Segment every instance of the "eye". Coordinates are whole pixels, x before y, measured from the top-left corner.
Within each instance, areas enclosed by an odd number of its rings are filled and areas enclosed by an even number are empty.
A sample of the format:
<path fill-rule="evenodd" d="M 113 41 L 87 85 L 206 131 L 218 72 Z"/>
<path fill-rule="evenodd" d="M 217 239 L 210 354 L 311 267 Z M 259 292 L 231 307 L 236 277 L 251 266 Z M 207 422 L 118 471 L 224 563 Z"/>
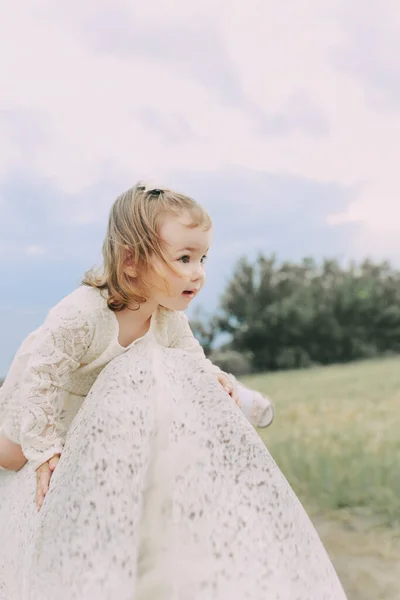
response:
<path fill-rule="evenodd" d="M 190 259 L 191 258 L 187 255 L 180 257 L 179 260 L 179 261 L 185 264 L 189 263 Z"/>
<path fill-rule="evenodd" d="M 201 259 L 201 264 L 204 264 L 208 258 L 208 256 L 207 255 L 203 255 L 203 257 Z"/>

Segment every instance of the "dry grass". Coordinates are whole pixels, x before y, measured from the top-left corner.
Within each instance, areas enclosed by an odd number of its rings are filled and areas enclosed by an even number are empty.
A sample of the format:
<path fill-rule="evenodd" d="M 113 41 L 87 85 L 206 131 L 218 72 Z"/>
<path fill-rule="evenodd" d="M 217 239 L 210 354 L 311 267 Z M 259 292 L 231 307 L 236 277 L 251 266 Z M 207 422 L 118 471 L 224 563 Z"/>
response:
<path fill-rule="evenodd" d="M 276 420 L 272 427 L 260 432 L 270 451 L 310 514 L 331 556 L 351 600 L 400 600 L 400 583 L 395 571 L 400 572 L 400 358 L 361 362 L 356 364 L 249 377 L 247 383 L 269 394 L 274 400 L 277 411 Z"/>

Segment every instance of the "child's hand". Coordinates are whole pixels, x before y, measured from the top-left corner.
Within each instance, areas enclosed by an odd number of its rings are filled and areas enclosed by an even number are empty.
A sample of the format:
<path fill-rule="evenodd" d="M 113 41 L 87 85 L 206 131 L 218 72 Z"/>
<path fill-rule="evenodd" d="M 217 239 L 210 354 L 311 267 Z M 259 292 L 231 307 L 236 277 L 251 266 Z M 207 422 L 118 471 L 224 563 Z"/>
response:
<path fill-rule="evenodd" d="M 37 486 L 36 491 L 36 500 L 37 510 L 40 511 L 45 497 L 49 489 L 50 480 L 53 472 L 58 464 L 60 458 L 60 454 L 56 454 L 46 462 L 41 465 L 36 471 Z"/>
<path fill-rule="evenodd" d="M 219 382 L 227 393 L 231 396 L 232 399 L 240 408 L 241 406 L 238 394 L 237 388 L 232 379 L 226 374 L 226 373 L 222 372 L 217 374 L 217 378 Z"/>

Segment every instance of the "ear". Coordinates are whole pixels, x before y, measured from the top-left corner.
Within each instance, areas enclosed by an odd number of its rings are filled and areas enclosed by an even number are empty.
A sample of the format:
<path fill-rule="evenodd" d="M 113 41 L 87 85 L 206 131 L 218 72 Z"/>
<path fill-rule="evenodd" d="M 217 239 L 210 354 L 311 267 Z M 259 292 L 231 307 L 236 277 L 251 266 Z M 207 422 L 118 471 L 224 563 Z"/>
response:
<path fill-rule="evenodd" d="M 127 247 L 125 248 L 124 263 L 124 270 L 123 268 L 124 273 L 130 277 L 134 278 L 137 277 L 137 270 L 134 263 L 133 258 L 132 251 Z"/>

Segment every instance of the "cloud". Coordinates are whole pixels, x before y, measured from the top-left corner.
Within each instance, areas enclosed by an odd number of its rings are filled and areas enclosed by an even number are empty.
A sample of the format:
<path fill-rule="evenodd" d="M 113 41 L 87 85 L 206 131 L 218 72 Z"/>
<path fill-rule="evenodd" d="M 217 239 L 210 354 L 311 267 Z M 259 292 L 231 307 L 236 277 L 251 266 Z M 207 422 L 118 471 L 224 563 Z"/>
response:
<path fill-rule="evenodd" d="M 282 107 L 280 112 L 274 113 L 270 115 L 261 115 L 259 119 L 260 125 L 259 133 L 265 136 L 269 136 L 286 135 L 297 132 L 304 132 L 309 135 L 317 137 L 329 135 L 329 124 L 328 120 L 321 110 L 312 101 L 304 92 L 297 92 L 290 96 Z"/>
<path fill-rule="evenodd" d="M 29 245 L 25 247 L 25 251 L 27 255 L 41 255 L 46 253 L 46 248 L 43 246 L 36 244 L 38 245 Z"/>
<path fill-rule="evenodd" d="M 139 111 L 139 119 L 141 123 L 147 130 L 155 132 L 162 135 L 164 141 L 171 143 L 176 143 L 183 142 L 189 138 L 193 138 L 196 137 L 188 122 L 182 117 L 178 115 L 163 115 L 153 109 L 144 108 Z"/>
<path fill-rule="evenodd" d="M 266 253 L 275 253 L 285 259 L 298 260 L 306 255 L 346 257 L 351 254 L 352 239 L 360 224 L 352 224 L 339 228 L 332 227 L 327 224 L 328 216 L 333 212 L 345 211 L 351 199 L 351 190 L 334 183 L 322 183 L 298 177 L 291 177 L 245 169 L 228 169 L 215 173 L 201 173 L 181 172 L 171 173 L 170 178 L 175 186 L 186 190 L 206 206 L 213 218 L 215 231 L 212 253 L 225 260 L 230 257 L 230 264 L 240 256 L 259 251 Z"/>
<path fill-rule="evenodd" d="M 208 205 L 216 224 L 215 254 L 210 262 L 210 292 L 205 301 L 213 302 L 236 256 L 243 252 L 277 251 L 280 256 L 297 258 L 306 254 L 356 257 L 387 257 L 400 262 L 400 212 L 397 158 L 400 152 L 399 70 L 400 42 L 400 5 L 393 0 L 384 3 L 338 0 L 285 2 L 250 0 L 246 5 L 231 1 L 191 3 L 163 0 L 140 3 L 127 0 L 88 0 L 81 4 L 66 1 L 30 3 L 25 0 L 9 6 L 0 21 L 2 89 L 0 106 L 0 262 L 7 293 L 17 307 L 25 303 L 42 310 L 75 285 L 85 268 L 98 261 L 109 208 L 116 195 L 139 179 L 161 180 L 195 196 Z"/>
<path fill-rule="evenodd" d="M 219 230 L 218 237 L 225 245 L 233 241 L 245 251 L 259 240 L 263 250 L 267 247 L 272 251 L 280 250 L 277 240 L 282 239 L 286 248 L 291 240 L 302 239 L 307 242 L 303 254 L 308 252 L 307 245 L 311 241 L 306 227 L 313 228 L 316 232 L 333 230 L 327 224 L 330 212 L 344 212 L 352 197 L 351 190 L 334 183 L 322 183 L 298 177 L 291 177 L 245 169 L 227 169 L 216 172 L 171 171 L 168 176 L 168 184 L 196 198 L 209 209 Z M 5 200 L 0 225 L 1 240 L 5 247 L 13 250 L 13 262 L 23 264 L 25 255 L 29 254 L 47 263 L 63 263 L 67 261 L 76 261 L 81 264 L 100 257 L 100 249 L 105 231 L 109 210 L 120 189 L 118 181 L 104 177 L 78 194 L 66 194 L 50 181 L 19 172 L 0 183 L 0 197 Z M 337 248 L 330 249 L 324 242 L 317 253 L 337 252 Z M 9 262 L 9 254 L 3 252 L 0 256 L 0 261 L 5 267 Z M 340 230 L 334 233 L 340 240 Z"/>
<path fill-rule="evenodd" d="M 230 61 L 219 32 L 219 25 L 213 17 L 213 13 L 204 10 L 204 6 L 188 12 L 184 18 L 176 19 L 176 12 L 167 23 L 163 11 L 149 12 L 142 7 L 120 4 L 119 9 L 115 10 L 114 5 L 103 3 L 102 9 L 80 17 L 73 12 L 74 24 L 77 16 L 80 22 L 79 35 L 81 41 L 101 54 L 137 61 L 143 60 L 169 68 L 181 77 L 194 79 L 213 92 L 224 105 L 238 105 L 244 107 L 248 105 L 245 94 L 235 72 L 235 65 Z M 171 90 L 161 87 L 156 79 L 152 83 L 149 91 L 162 96 Z M 135 80 L 135 84 L 140 88 L 142 84 L 149 85 L 148 81 Z"/>
<path fill-rule="evenodd" d="M 386 111 L 366 97 L 366 84 L 397 102 L 400 7 L 393 2 L 389 3 L 390 12 L 382 11 L 377 2 L 356 3 L 304 1 L 291 4 L 254 0 L 247 6 L 229 2 L 179 5 L 161 0 L 140 5 L 121 0 L 76 4 L 64 2 L 9 8 L 0 25 L 3 47 L 0 65 L 8 83 L 2 96 L 3 139 L 1 168 L 4 174 L 27 165 L 36 176 L 50 179 L 66 193 L 77 194 L 99 180 L 106 171 L 117 174 L 123 189 L 139 178 L 163 178 L 174 169 L 214 172 L 231 166 L 338 184 L 354 190 L 353 202 L 337 220 L 361 221 L 366 235 L 354 238 L 355 249 L 365 248 L 365 237 L 378 244 L 379 235 L 394 228 L 393 211 L 398 211 L 397 159 L 400 142 L 395 133 L 400 117 L 394 110 Z M 14 125 L 3 126 L 8 114 L 14 114 Z M 381 41 L 389 30 L 389 50 Z M 391 242 L 387 252 L 398 251 Z"/>
<path fill-rule="evenodd" d="M 12 173 L 0 183 L 1 214 L 0 227 L 0 265 L 4 268 L 12 261 L 18 270 L 24 264 L 27 255 L 50 265 L 58 262 L 79 260 L 88 255 L 88 240 L 93 233 L 97 238 L 99 247 L 101 238 L 105 231 L 109 209 L 120 188 L 116 182 L 106 176 L 86 188 L 79 194 L 67 193 L 60 189 L 53 181 L 35 176 L 31 173 L 20 171 Z"/>
<path fill-rule="evenodd" d="M 361 83 L 364 89 L 366 102 L 375 110 L 400 112 L 400 63 L 399 44 L 400 12 L 398 3 L 392 0 L 386 1 L 384 12 L 380 2 L 374 0 L 363 6 L 364 10 L 356 10 L 352 3 L 347 3 L 339 12 L 343 27 L 344 41 L 343 46 L 333 53 L 333 59 L 340 69 L 347 72 Z"/>

